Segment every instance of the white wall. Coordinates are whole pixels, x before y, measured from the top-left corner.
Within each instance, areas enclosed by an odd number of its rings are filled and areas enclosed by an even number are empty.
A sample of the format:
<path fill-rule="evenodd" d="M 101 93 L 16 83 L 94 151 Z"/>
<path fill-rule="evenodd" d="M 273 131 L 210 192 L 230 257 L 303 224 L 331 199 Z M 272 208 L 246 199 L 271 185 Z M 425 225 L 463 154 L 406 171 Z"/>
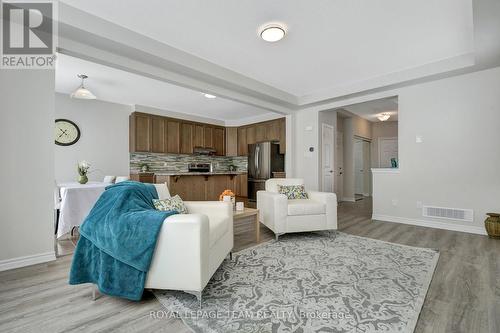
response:
<path fill-rule="evenodd" d="M 293 158 L 294 162 L 293 169 L 293 176 L 303 178 L 309 190 L 319 190 L 319 162 L 318 153 L 319 147 L 318 112 L 298 112 L 293 119 L 294 123 L 293 130 L 293 147 L 287 147 L 287 152 L 293 149 Z M 312 152 L 308 151 L 311 146 L 314 151 Z"/>
<path fill-rule="evenodd" d="M 84 100 L 72 99 L 67 95 L 55 93 L 55 110 L 56 118 L 69 119 L 77 124 L 81 132 L 81 138 L 77 143 L 71 146 L 55 146 L 55 177 L 58 182 L 75 181 L 77 177 L 76 164 L 83 159 L 92 165 L 91 170 L 93 170 L 89 175 L 89 180 L 102 180 L 104 175 L 121 175 L 125 176 L 129 174 L 129 116 L 132 111 L 131 106 L 112 103 L 95 100 Z"/>
<path fill-rule="evenodd" d="M 375 174 L 373 180 L 374 212 L 375 218 L 424 225 L 474 232 L 483 232 L 483 221 L 487 211 L 500 211 L 500 174 L 498 170 L 500 163 L 500 130 L 500 67 L 487 70 L 444 79 L 352 98 L 344 101 L 335 101 L 327 107 L 339 107 L 365 101 L 399 95 L 399 147 L 400 169 L 397 174 Z M 470 208 L 475 210 L 474 223 L 466 222 L 424 219 L 417 207 L 417 200 L 425 204 L 456 208 Z M 306 159 L 295 159 L 297 176 L 305 175 L 306 186 L 317 187 L 319 176 L 316 155 Z M 315 145 L 313 136 L 297 135 L 297 150 L 302 151 L 305 143 Z M 305 121 L 317 117 L 318 111 L 313 109 L 299 112 L 296 118 Z M 415 139 L 416 135 L 422 135 L 423 144 L 416 144 Z"/>
<path fill-rule="evenodd" d="M 55 76 L 53 70 L 0 70 L 0 154 L 1 158 L 0 167 L 0 270 L 8 269 L 51 260 L 55 260 L 54 249 L 53 199 L 54 177 L 54 151 L 53 132 L 54 110 L 54 88 Z"/>
<path fill-rule="evenodd" d="M 474 232 L 482 232 L 485 212 L 500 212 L 500 129 L 500 68 L 488 70 L 414 86 L 402 89 L 399 95 L 399 146 L 400 174 L 374 174 L 374 215 L 382 215 L 382 218 L 403 218 L 415 223 L 431 220 L 422 217 L 421 209 L 417 208 L 418 200 L 424 204 L 445 207 L 474 209 L 474 222 L 444 221 L 448 226 Z M 423 143 L 416 144 L 416 135 L 422 136 Z M 391 202 L 395 197 L 398 201 L 395 205 Z"/>

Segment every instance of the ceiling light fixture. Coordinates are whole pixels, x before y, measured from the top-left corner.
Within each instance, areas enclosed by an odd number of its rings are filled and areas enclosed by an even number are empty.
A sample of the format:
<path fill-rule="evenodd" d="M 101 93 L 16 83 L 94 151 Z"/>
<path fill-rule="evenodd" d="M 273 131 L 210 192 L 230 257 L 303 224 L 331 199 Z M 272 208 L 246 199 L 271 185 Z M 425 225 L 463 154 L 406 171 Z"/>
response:
<path fill-rule="evenodd" d="M 77 77 L 81 79 L 81 83 L 79 87 L 71 94 L 71 98 L 81 99 L 85 99 L 89 100 L 96 99 L 96 97 L 92 92 L 85 88 L 84 84 L 84 80 L 88 78 L 88 76 L 84 74 L 78 74 Z"/>
<path fill-rule="evenodd" d="M 382 121 L 387 121 L 390 117 L 390 113 L 382 113 L 378 115 L 377 114 L 377 118 L 381 121 L 384 122 Z"/>
<path fill-rule="evenodd" d="M 204 92 L 204 97 L 208 98 L 209 99 L 215 99 L 216 97 L 216 96 L 211 94 L 205 93 Z"/>
<path fill-rule="evenodd" d="M 286 33 L 285 29 L 281 26 L 277 24 L 266 25 L 260 32 L 260 35 L 263 40 L 269 42 L 276 42 L 280 40 L 284 37 Z"/>

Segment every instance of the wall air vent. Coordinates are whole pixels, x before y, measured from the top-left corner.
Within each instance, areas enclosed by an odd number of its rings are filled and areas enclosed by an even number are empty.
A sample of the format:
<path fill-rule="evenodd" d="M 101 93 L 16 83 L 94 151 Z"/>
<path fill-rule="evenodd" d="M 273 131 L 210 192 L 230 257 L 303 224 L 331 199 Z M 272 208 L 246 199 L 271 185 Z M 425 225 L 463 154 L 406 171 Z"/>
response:
<path fill-rule="evenodd" d="M 422 213 L 424 217 L 428 217 L 444 219 L 449 219 L 453 220 L 473 222 L 473 210 L 469 209 L 447 208 L 443 207 L 427 206 L 423 206 L 423 213 Z"/>

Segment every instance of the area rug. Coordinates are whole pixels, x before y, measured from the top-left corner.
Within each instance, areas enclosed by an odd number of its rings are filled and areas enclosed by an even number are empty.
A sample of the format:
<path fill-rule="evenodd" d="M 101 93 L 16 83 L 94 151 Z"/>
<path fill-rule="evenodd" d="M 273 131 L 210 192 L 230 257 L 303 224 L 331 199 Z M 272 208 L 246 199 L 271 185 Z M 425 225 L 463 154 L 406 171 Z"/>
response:
<path fill-rule="evenodd" d="M 232 260 L 226 259 L 203 291 L 203 301 L 201 310 L 195 297 L 184 292 L 154 291 L 155 295 L 165 308 L 165 316 L 180 317 L 193 332 L 413 332 L 439 257 L 438 250 L 411 247 L 335 232 L 320 232 L 284 235 L 277 241 L 272 241 L 241 251 L 234 255 Z"/>

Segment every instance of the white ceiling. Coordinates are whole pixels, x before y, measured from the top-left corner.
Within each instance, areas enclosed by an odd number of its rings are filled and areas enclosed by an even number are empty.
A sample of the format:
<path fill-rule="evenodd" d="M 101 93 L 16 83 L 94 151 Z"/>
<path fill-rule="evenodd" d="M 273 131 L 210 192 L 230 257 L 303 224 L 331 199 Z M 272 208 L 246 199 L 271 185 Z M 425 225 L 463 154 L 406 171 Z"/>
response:
<path fill-rule="evenodd" d="M 85 85 L 90 90 L 101 100 L 122 104 L 141 105 L 223 121 L 231 121 L 254 117 L 261 117 L 275 115 L 269 111 L 223 98 L 209 99 L 205 98 L 201 92 L 192 90 L 131 73 L 58 53 L 56 72 L 56 91 L 60 93 L 69 94 L 75 90 L 80 84 L 77 74 L 81 73 L 89 76 Z"/>
<path fill-rule="evenodd" d="M 384 113 L 389 113 L 391 116 L 388 121 L 398 121 L 398 101 L 397 97 L 392 97 L 390 98 L 381 99 L 347 106 L 341 108 L 359 116 L 373 122 L 379 122 L 377 115 Z"/>
<path fill-rule="evenodd" d="M 300 97 L 358 84 L 380 77 L 427 65 L 473 52 L 472 0 L 442 0 L 438 1 L 400 0 L 354 1 L 350 0 L 237 0 L 221 0 L 217 1 L 185 0 L 181 1 L 165 0 L 136 1 L 126 0 L 62 0 L 67 4 L 231 70 Z M 269 22 L 282 22 L 287 26 L 288 34 L 282 41 L 272 44 L 262 41 L 258 35 L 258 27 Z"/>

